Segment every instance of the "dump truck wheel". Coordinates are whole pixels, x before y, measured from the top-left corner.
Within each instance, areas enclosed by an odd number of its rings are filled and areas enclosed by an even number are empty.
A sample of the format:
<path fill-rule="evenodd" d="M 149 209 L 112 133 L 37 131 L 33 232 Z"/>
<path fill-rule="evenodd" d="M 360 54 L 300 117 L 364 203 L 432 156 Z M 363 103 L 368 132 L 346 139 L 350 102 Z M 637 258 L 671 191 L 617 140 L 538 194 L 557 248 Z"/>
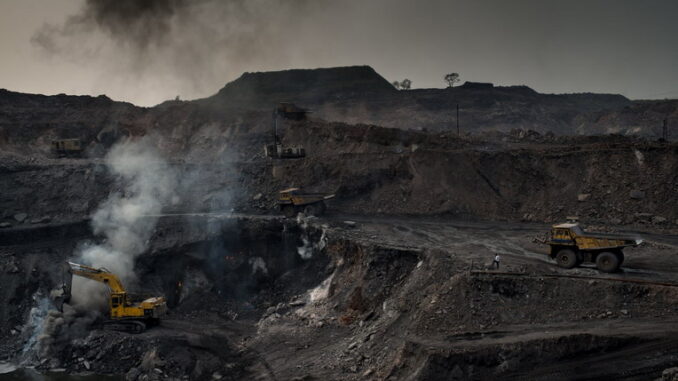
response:
<path fill-rule="evenodd" d="M 570 269 L 577 265 L 577 256 L 575 252 L 571 250 L 567 249 L 563 249 L 558 252 L 556 256 L 556 260 L 559 267 Z"/>
<path fill-rule="evenodd" d="M 292 218 L 296 216 L 296 212 L 294 206 L 292 205 L 283 205 L 282 207 L 281 205 L 281 210 L 284 215 L 289 218 Z"/>
<path fill-rule="evenodd" d="M 615 254 L 611 252 L 602 252 L 597 256 L 596 261 L 596 266 L 598 270 L 603 272 L 610 273 L 616 272 L 619 268 L 620 264 L 620 258 Z"/>
<path fill-rule="evenodd" d="M 619 265 L 620 267 L 623 263 L 625 258 L 623 253 L 622 251 L 618 251 L 616 254 L 619 260 Z"/>

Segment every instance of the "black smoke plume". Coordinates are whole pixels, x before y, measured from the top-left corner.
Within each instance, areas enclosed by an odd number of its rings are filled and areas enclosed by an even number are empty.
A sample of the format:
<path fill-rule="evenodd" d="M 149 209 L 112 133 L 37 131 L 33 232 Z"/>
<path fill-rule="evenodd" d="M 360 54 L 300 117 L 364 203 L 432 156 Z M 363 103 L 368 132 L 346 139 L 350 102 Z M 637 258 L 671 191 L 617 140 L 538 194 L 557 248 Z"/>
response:
<path fill-rule="evenodd" d="M 108 91 L 115 99 L 118 93 L 145 105 L 151 105 L 178 95 L 184 99 L 211 95 L 225 84 L 245 71 L 284 68 L 295 53 L 296 44 L 290 43 L 299 32 L 301 20 L 307 20 L 326 1 L 236 0 L 86 0 L 77 13 L 70 16 L 60 24 L 44 24 L 32 37 L 32 44 L 52 59 L 61 59 L 76 65 L 96 66 Z"/>

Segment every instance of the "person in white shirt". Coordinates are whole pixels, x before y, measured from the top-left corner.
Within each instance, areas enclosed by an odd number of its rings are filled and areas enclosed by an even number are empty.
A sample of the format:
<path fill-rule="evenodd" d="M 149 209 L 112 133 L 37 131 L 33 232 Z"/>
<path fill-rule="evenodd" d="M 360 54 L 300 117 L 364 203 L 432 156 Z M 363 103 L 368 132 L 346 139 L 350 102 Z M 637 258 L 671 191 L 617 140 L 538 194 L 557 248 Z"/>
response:
<path fill-rule="evenodd" d="M 496 269 L 499 269 L 500 261 L 501 258 L 500 258 L 499 254 L 496 254 L 492 263 L 491 267 L 494 268 L 496 263 Z"/>

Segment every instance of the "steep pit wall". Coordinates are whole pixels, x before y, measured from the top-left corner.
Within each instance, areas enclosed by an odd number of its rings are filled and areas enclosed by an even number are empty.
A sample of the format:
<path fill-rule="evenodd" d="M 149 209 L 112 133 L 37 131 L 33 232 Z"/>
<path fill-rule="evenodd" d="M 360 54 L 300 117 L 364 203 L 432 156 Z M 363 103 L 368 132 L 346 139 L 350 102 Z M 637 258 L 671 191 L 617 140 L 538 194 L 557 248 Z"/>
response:
<path fill-rule="evenodd" d="M 416 134 L 395 134 L 389 129 L 365 126 L 362 142 L 351 142 L 351 133 L 355 128 L 336 125 L 327 126 L 329 133 L 315 127 L 293 126 L 289 140 L 308 147 L 309 157 L 305 159 L 274 163 L 273 178 L 287 185 L 336 192 L 338 198 L 333 202 L 337 210 L 350 213 L 431 215 L 436 214 L 470 215 L 490 219 L 519 219 L 550 222 L 561 220 L 570 215 L 578 215 L 585 221 L 619 224 L 653 224 L 661 226 L 675 226 L 678 216 L 678 210 L 669 207 L 678 189 L 678 146 L 631 142 L 610 144 L 598 143 L 575 145 L 529 145 L 519 149 L 487 149 L 480 146 L 465 146 L 443 136 L 438 138 L 429 134 L 427 140 Z M 451 142 L 448 148 L 441 147 L 439 139 Z M 340 131 L 350 133 L 342 138 Z M 343 144 L 351 149 L 341 150 Z"/>
<path fill-rule="evenodd" d="M 291 123 L 284 128 L 285 144 L 300 144 L 307 148 L 307 158 L 290 160 L 270 160 L 262 157 L 262 140 L 254 133 L 249 139 L 220 136 L 218 126 L 205 126 L 206 134 L 175 148 L 181 138 L 169 137 L 159 145 L 171 155 L 182 152 L 188 155 L 171 163 L 180 181 L 174 191 L 177 197 L 165 210 L 176 212 L 200 212 L 234 210 L 260 214 L 277 214 L 277 191 L 290 187 L 301 187 L 307 190 L 336 193 L 330 208 L 341 213 L 400 215 L 429 215 L 448 214 L 490 219 L 541 221 L 553 222 L 575 214 L 588 223 L 646 225 L 661 228 L 675 228 L 678 210 L 669 207 L 678 188 L 678 146 L 635 140 L 592 138 L 581 142 L 503 144 L 464 139 L 448 134 L 432 134 L 370 126 L 311 121 L 303 123 Z M 22 226 L 47 220 L 57 221 L 85 219 L 109 193 L 120 190 L 102 160 L 69 159 L 32 163 L 28 160 L 0 164 L 4 180 L 0 186 L 0 225 Z M 234 146 L 247 153 L 244 157 L 230 153 Z M 223 146 L 215 150 L 212 143 L 224 141 Z"/>
<path fill-rule="evenodd" d="M 219 218 L 194 216 L 190 217 L 170 217 L 162 219 L 153 238 L 154 242 L 148 254 L 138 258 L 137 268 L 147 283 L 162 285 L 163 294 L 167 295 L 170 307 L 178 307 L 181 311 L 190 312 L 197 302 L 196 296 L 212 293 L 221 296 L 225 308 L 247 303 L 257 310 L 267 308 L 318 285 L 324 279 L 325 269 L 330 261 L 314 246 L 321 242 L 322 231 L 315 228 L 304 229 L 302 225 L 279 218 L 243 218 L 223 217 Z M 183 236 L 192 239 L 176 239 Z"/>
<path fill-rule="evenodd" d="M 623 374 L 623 379 L 640 379 L 658 376 L 663 369 L 676 363 L 671 349 L 678 340 L 676 332 L 664 330 L 676 312 L 674 302 L 678 296 L 678 288 L 658 285 L 646 285 L 585 279 L 563 279 L 535 276 L 476 275 L 468 272 L 470 260 L 461 253 L 400 248 L 336 238 L 330 231 L 326 252 L 336 263 L 324 304 L 330 308 L 321 321 L 335 320 L 338 324 L 350 327 L 353 336 L 338 344 L 337 356 L 347 355 L 358 365 L 358 374 L 364 371 L 381 378 L 424 380 L 431 379 L 547 378 L 553 374 L 558 379 L 569 379 L 578 374 L 587 374 L 594 378 Z M 633 356 L 634 361 L 623 362 L 626 353 L 653 353 L 652 361 Z M 657 322 L 638 329 L 628 327 L 656 318 Z M 605 358 L 615 359 L 613 364 L 605 362 Z"/>
<path fill-rule="evenodd" d="M 0 164 L 0 175 L 3 179 L 0 183 L 0 223 L 5 223 L 14 226 L 25 226 L 34 223 L 77 219 L 81 219 L 89 215 L 109 193 L 111 185 L 111 179 L 105 166 L 98 162 L 86 162 L 70 159 L 68 163 L 59 163 L 55 161 L 50 164 L 6 163 Z"/>

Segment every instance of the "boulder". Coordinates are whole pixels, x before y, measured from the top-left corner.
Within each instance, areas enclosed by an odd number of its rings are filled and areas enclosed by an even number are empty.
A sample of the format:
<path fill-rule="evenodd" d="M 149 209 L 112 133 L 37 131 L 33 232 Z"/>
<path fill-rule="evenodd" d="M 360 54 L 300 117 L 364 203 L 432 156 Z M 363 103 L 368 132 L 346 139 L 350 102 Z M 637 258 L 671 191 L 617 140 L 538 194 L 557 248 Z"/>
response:
<path fill-rule="evenodd" d="M 47 216 L 44 216 L 44 217 L 33 219 L 29 222 L 32 224 L 47 223 L 51 221 L 51 218 Z"/>
<path fill-rule="evenodd" d="M 136 381 L 139 377 L 141 375 L 141 371 L 137 368 L 136 367 L 132 367 L 126 374 L 125 376 L 125 380 L 128 381 Z"/>
<path fill-rule="evenodd" d="M 666 218 L 659 216 L 653 216 L 652 219 L 652 223 L 655 224 L 662 224 L 666 222 L 667 220 Z"/>
<path fill-rule="evenodd" d="M 674 368 L 669 368 L 664 370 L 662 373 L 661 381 L 678 381 L 678 367 L 672 367 Z"/>
<path fill-rule="evenodd" d="M 29 216 L 25 213 L 18 213 L 13 216 L 16 221 L 21 223 L 22 222 Z"/>
<path fill-rule="evenodd" d="M 652 214 L 650 213 L 636 213 L 634 214 L 635 220 L 649 220 L 652 218 Z"/>
<path fill-rule="evenodd" d="M 581 202 L 585 201 L 589 199 L 591 195 L 590 193 L 582 193 L 577 196 L 578 201 Z"/>
<path fill-rule="evenodd" d="M 645 198 L 645 192 L 641 190 L 637 189 L 633 189 L 635 190 L 630 191 L 629 196 L 631 199 L 640 200 Z"/>

